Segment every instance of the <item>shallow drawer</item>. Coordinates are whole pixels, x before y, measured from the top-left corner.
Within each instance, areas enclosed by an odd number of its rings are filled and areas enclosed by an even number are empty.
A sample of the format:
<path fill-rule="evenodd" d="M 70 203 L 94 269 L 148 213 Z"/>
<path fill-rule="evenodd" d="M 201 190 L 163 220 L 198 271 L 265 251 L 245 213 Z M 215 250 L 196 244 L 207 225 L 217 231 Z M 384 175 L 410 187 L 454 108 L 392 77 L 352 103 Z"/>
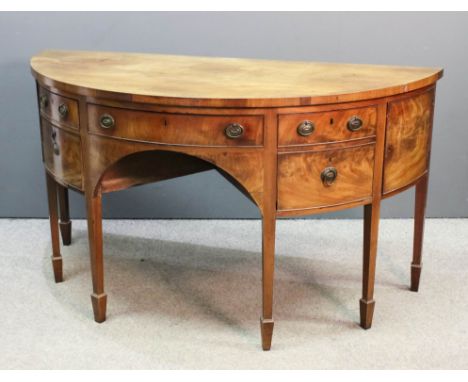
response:
<path fill-rule="evenodd" d="M 56 127 L 51 124 L 46 120 L 42 118 L 42 139 L 43 157 L 46 168 L 56 177 L 61 180 L 66 184 L 69 184 L 79 189 L 82 189 L 82 176 L 81 149 L 80 138 L 78 134 L 71 133 Z"/>
<path fill-rule="evenodd" d="M 372 196 L 372 187 L 374 156 L 374 144 L 359 146 L 345 149 L 279 154 L 278 159 L 278 210 L 304 209 L 343 204 L 368 198 Z"/>
<path fill-rule="evenodd" d="M 310 113 L 289 114 L 279 115 L 278 146 L 308 145 L 338 141 L 342 141 L 374 136 L 375 134 L 377 119 L 377 110 L 374 106 L 373 107 L 360 108 L 322 112 Z"/>
<path fill-rule="evenodd" d="M 39 103 L 40 111 L 42 116 L 58 125 L 74 129 L 79 129 L 79 121 L 78 102 L 75 100 L 52 93 L 42 88 L 39 88 Z"/>
<path fill-rule="evenodd" d="M 135 140 L 170 144 L 212 146 L 261 146 L 263 142 L 263 116 L 259 115 L 198 115 L 162 113 L 131 110 L 93 105 L 88 105 L 89 125 L 89 131 L 98 134 Z"/>

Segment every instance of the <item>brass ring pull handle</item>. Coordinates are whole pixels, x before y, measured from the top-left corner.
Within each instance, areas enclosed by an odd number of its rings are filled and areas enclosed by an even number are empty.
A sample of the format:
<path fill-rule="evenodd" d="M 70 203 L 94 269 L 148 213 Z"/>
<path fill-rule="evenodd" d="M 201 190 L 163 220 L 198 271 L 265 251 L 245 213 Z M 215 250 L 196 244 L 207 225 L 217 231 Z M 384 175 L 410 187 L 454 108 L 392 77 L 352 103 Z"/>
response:
<path fill-rule="evenodd" d="M 115 125 L 115 121 L 113 117 L 111 115 L 107 114 L 103 114 L 100 118 L 100 127 L 106 129 L 113 128 Z"/>
<path fill-rule="evenodd" d="M 337 169 L 334 167 L 327 167 L 322 171 L 321 176 L 322 183 L 326 186 L 331 186 L 335 181 L 338 175 Z"/>
<path fill-rule="evenodd" d="M 237 123 L 232 123 L 228 125 L 227 126 L 224 131 L 226 136 L 231 139 L 236 139 L 241 137 L 244 133 L 244 127 L 241 125 Z"/>
<path fill-rule="evenodd" d="M 67 105 L 63 103 L 59 105 L 58 110 L 59 114 L 62 118 L 66 118 L 69 110 Z"/>
<path fill-rule="evenodd" d="M 55 155 L 59 155 L 60 153 L 59 145 L 58 144 L 56 140 L 57 136 L 57 131 L 54 129 L 52 129 L 51 133 L 51 137 L 53 145 L 53 151 Z"/>
<path fill-rule="evenodd" d="M 48 107 L 49 103 L 49 101 L 47 95 L 41 95 L 39 99 L 40 110 L 41 108 L 42 110 Z"/>
<path fill-rule="evenodd" d="M 55 155 L 59 155 L 60 154 L 60 150 L 58 145 L 57 142 L 54 142 L 53 145 L 53 151 Z"/>
<path fill-rule="evenodd" d="M 362 128 L 363 122 L 359 117 L 355 116 L 352 116 L 348 121 L 347 126 L 348 130 L 352 131 L 353 132 L 358 130 Z"/>
<path fill-rule="evenodd" d="M 297 129 L 297 133 L 302 136 L 308 136 L 314 132 L 315 128 L 315 127 L 314 123 L 308 120 L 305 120 L 298 125 Z"/>

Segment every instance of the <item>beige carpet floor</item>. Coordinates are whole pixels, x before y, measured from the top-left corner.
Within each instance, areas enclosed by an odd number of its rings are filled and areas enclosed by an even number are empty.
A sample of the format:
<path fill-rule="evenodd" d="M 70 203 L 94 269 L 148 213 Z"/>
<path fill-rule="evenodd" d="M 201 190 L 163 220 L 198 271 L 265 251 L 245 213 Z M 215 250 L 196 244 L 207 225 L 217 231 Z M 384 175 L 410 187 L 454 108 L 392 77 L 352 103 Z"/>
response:
<path fill-rule="evenodd" d="M 423 273 L 419 294 L 408 291 L 412 238 L 412 220 L 382 220 L 381 225 L 375 294 L 376 304 L 373 328 L 365 332 L 358 326 L 361 271 L 362 222 L 358 220 L 283 220 L 278 223 L 275 295 L 275 326 L 272 350 L 264 353 L 260 347 L 259 320 L 261 303 L 260 284 L 260 221 L 199 221 L 195 220 L 104 221 L 106 286 L 108 294 L 108 320 L 101 325 L 93 322 L 90 299 L 91 285 L 85 221 L 73 221 L 73 245 L 63 248 L 65 281 L 57 285 L 52 281 L 48 220 L 5 220 L 0 221 L 0 369 L 42 368 L 91 369 L 150 368 L 186 368 L 347 369 L 366 368 L 431 369 L 442 368 L 467 369 L 468 362 L 468 219 L 427 220 Z"/>

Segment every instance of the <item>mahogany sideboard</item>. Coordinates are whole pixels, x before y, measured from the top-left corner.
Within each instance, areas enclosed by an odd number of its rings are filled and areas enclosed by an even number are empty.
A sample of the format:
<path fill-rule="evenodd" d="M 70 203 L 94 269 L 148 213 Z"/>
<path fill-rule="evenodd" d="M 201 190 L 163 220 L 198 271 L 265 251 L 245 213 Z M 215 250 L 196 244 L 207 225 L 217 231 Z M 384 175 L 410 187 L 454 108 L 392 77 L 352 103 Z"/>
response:
<path fill-rule="evenodd" d="M 62 259 L 59 240 L 59 227 L 64 245 L 71 243 L 71 224 L 69 216 L 68 188 L 83 193 L 86 200 L 93 292 L 91 296 L 95 322 L 105 322 L 107 297 L 104 287 L 102 214 L 101 199 L 103 194 L 139 185 L 215 169 L 259 207 L 262 217 L 262 312 L 260 321 L 263 350 L 270 349 L 273 330 L 273 280 L 276 218 L 311 214 L 364 206 L 362 297 L 360 301 L 360 324 L 365 330 L 371 327 L 374 308 L 374 287 L 380 201 L 412 186 L 416 186 L 413 259 L 411 265 L 411 290 L 417 291 L 420 277 L 424 219 L 427 190 L 436 81 L 442 76 L 442 69 L 310 62 L 298 62 L 99 52 L 45 51 L 30 60 L 37 87 L 43 159 L 46 172 L 52 246 L 52 263 L 56 283 L 62 281 Z"/>

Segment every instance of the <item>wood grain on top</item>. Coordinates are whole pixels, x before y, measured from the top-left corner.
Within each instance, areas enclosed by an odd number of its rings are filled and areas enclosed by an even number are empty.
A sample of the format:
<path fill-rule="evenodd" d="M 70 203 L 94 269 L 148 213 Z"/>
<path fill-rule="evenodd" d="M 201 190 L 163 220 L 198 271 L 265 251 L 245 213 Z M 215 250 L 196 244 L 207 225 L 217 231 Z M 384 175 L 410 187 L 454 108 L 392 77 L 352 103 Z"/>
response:
<path fill-rule="evenodd" d="M 442 70 L 437 68 L 400 67 L 392 66 L 263 60 L 124 53 L 73 51 L 45 51 L 31 59 L 32 72 L 41 83 L 64 90 L 91 96 L 108 96 L 139 102 L 148 102 L 171 105 L 198 106 L 235 106 L 255 107 L 308 105 L 352 101 L 389 96 L 428 86 L 442 77 Z"/>

